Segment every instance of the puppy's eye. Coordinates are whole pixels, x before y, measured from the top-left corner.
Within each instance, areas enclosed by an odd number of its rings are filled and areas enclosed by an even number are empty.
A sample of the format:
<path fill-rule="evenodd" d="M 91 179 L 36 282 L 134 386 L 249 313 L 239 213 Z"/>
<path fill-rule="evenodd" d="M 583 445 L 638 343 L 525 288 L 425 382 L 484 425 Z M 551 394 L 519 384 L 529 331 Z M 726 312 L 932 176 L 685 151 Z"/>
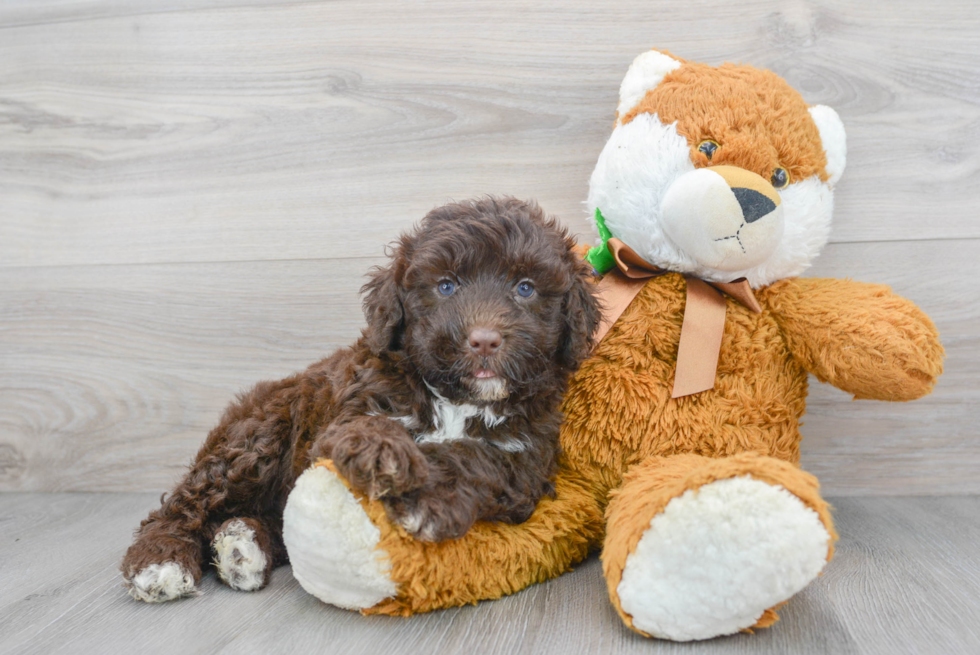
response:
<path fill-rule="evenodd" d="M 450 296 L 455 292 L 456 288 L 456 284 L 452 281 L 448 279 L 443 279 L 438 282 L 437 286 L 437 290 L 441 295 L 446 296 Z"/>
<path fill-rule="evenodd" d="M 786 169 L 779 167 L 773 171 L 770 181 L 774 188 L 781 189 L 787 186 L 790 180 L 790 175 Z"/>
<path fill-rule="evenodd" d="M 535 293 L 535 289 L 532 283 L 528 280 L 524 280 L 519 283 L 516 288 L 518 295 L 524 298 L 529 298 Z"/>
<path fill-rule="evenodd" d="M 698 151 L 704 154 L 708 159 L 710 161 L 714 152 L 716 151 L 720 144 L 712 140 L 705 140 L 700 143 L 698 147 Z"/>

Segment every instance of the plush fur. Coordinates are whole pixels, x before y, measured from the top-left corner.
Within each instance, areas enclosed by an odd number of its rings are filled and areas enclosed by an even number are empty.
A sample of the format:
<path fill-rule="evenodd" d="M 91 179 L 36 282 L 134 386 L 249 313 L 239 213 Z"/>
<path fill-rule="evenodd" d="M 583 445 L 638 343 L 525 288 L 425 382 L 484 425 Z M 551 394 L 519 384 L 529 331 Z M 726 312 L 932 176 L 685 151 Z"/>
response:
<path fill-rule="evenodd" d="M 194 592 L 187 580 L 199 581 L 209 545 L 222 580 L 236 589 L 256 590 L 267 584 L 272 567 L 287 560 L 282 537 L 282 512 L 297 477 L 315 459 L 328 457 L 356 492 L 383 503 L 388 518 L 419 540 L 434 542 L 461 537 L 477 520 L 519 523 L 527 519 L 540 498 L 553 492 L 558 453 L 559 403 L 568 378 L 589 351 L 599 316 L 589 269 L 574 253 L 574 241 L 536 205 L 508 198 L 489 198 L 437 208 L 392 247 L 390 264 L 373 271 L 365 289 L 364 309 L 368 324 L 358 342 L 282 381 L 260 383 L 231 406 L 211 433 L 186 476 L 142 524 L 121 566 L 132 595 L 143 600 L 166 600 Z"/>
<path fill-rule="evenodd" d="M 599 208 L 612 232 L 652 264 L 670 270 L 721 283 L 745 276 L 754 289 L 803 272 L 824 246 L 829 235 L 833 205 L 832 187 L 844 172 L 846 143 L 843 128 L 835 112 L 827 106 L 807 107 L 801 96 L 773 72 L 728 64 L 716 68 L 675 58 L 654 50 L 637 57 L 627 74 L 617 122 L 592 174 L 587 205 L 591 215 Z M 788 170 L 790 185 L 777 191 L 783 199 L 777 241 L 761 261 L 750 259 L 741 265 L 734 256 L 725 267 L 699 260 L 665 229 L 664 198 L 687 174 L 716 165 L 736 166 L 769 180 L 776 167 Z M 710 158 L 698 148 L 706 139 L 719 145 Z M 761 229 L 762 220 L 745 229 Z"/>
<path fill-rule="evenodd" d="M 777 76 L 745 66 L 706 67 L 654 52 L 640 56 L 624 80 L 617 125 L 592 178 L 590 205 L 601 209 L 611 231 L 642 256 L 673 271 L 650 279 L 571 380 L 563 403 L 562 454 L 554 498 L 544 498 L 527 522 L 518 525 L 478 523 L 462 539 L 442 544 L 421 544 L 387 521 L 383 504 L 360 496 L 360 509 L 380 533 L 374 552 L 388 564 L 389 595 L 362 612 L 405 614 L 502 596 L 566 571 L 592 549 L 600 548 L 610 600 L 627 626 L 647 635 L 679 640 L 700 639 L 774 624 L 777 606 L 811 581 L 833 554 L 834 526 L 816 479 L 798 467 L 809 373 L 859 398 L 905 401 L 929 394 L 942 370 L 943 351 L 934 324 L 915 305 L 882 286 L 839 280 L 795 278 L 824 244 L 830 220 L 831 188 L 844 169 L 844 136 L 833 110 L 809 107 Z M 721 270 L 698 261 L 666 238 L 659 222 L 663 194 L 681 175 L 724 162 L 770 180 L 776 167 L 787 167 L 791 183 L 779 190 L 786 223 L 782 242 L 765 261 L 746 271 Z M 671 398 L 689 271 L 728 283 L 736 274 L 748 274 L 762 312 L 756 314 L 729 297 L 714 388 L 690 396 Z M 719 143 L 710 162 L 697 146 L 707 135 Z M 300 520 L 342 525 L 340 516 L 304 514 Z M 324 476 L 337 475 L 330 462 L 320 461 Z"/>
<path fill-rule="evenodd" d="M 832 539 L 818 513 L 785 488 L 744 475 L 711 481 L 674 497 L 655 512 L 643 511 L 651 516 L 625 560 L 616 589 L 619 611 L 628 624 L 648 634 L 680 641 L 709 638 L 720 633 L 734 632 L 755 622 L 769 608 L 804 588 L 826 565 Z M 651 488 L 644 497 L 657 496 L 657 489 Z M 607 548 L 607 562 L 612 556 Z"/>

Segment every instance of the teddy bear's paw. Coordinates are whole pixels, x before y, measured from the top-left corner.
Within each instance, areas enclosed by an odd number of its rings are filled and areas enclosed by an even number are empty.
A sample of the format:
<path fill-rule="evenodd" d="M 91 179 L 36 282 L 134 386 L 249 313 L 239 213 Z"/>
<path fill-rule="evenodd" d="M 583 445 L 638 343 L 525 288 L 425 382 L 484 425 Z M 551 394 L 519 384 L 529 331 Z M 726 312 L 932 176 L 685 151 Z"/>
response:
<path fill-rule="evenodd" d="M 680 641 L 699 640 L 737 632 L 753 626 L 766 610 L 786 600 L 812 582 L 826 564 L 831 538 L 817 513 L 780 485 L 771 485 L 746 475 L 712 482 L 673 498 L 662 513 L 655 516 L 627 560 L 617 590 L 622 610 L 632 617 L 633 626 L 654 636 Z"/>
<path fill-rule="evenodd" d="M 176 562 L 169 561 L 147 566 L 131 577 L 127 577 L 124 584 L 131 596 L 138 600 L 151 603 L 159 603 L 174 600 L 183 597 L 197 595 L 193 575 Z"/>
<path fill-rule="evenodd" d="M 371 521 L 358 500 L 335 473 L 324 467 L 319 466 L 307 470 L 298 479 L 288 499 L 284 514 L 283 536 L 294 575 L 304 589 L 324 602 L 343 608 L 357 610 L 369 608 L 396 594 L 396 584 L 391 580 L 388 554 L 377 547 L 381 537 L 380 531 Z"/>
<path fill-rule="evenodd" d="M 244 591 L 255 591 L 265 586 L 269 564 L 269 558 L 258 543 L 256 531 L 241 519 L 233 519 L 224 524 L 212 541 L 212 550 L 214 554 L 214 564 L 219 577 L 232 589 Z"/>

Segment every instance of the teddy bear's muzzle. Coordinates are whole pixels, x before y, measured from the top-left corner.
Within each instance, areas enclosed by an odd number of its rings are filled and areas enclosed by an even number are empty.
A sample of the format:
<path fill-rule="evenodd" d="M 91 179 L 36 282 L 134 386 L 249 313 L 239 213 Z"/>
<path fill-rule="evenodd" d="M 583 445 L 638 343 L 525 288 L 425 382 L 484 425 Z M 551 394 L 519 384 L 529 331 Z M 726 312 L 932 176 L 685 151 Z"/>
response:
<path fill-rule="evenodd" d="M 780 195 L 770 183 L 755 173 L 733 166 L 715 166 L 691 171 L 679 177 L 670 187 L 664 197 L 662 208 L 663 225 L 668 236 L 685 252 L 696 259 L 700 265 L 723 271 L 739 271 L 761 264 L 772 254 L 782 237 L 784 225 Z"/>

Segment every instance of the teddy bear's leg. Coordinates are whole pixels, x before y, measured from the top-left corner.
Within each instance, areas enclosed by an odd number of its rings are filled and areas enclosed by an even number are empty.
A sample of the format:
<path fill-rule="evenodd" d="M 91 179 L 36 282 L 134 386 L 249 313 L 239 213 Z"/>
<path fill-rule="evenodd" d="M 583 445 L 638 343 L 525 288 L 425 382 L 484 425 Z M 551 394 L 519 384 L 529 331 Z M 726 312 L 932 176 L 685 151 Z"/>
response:
<path fill-rule="evenodd" d="M 330 604 L 367 613 L 405 615 L 501 597 L 563 573 L 587 555 L 589 548 L 600 543 L 603 527 L 602 512 L 591 486 L 572 472 L 561 472 L 556 480 L 557 498 L 544 498 L 528 521 L 518 525 L 479 522 L 461 539 L 437 543 L 419 542 L 388 521 L 382 503 L 356 496 L 327 460 L 301 474 L 288 500 L 284 515 L 284 539 L 295 577 L 307 591 Z"/>
<path fill-rule="evenodd" d="M 317 466 L 301 474 L 288 499 L 284 512 L 283 536 L 294 576 L 307 591 L 325 602 L 347 609 L 364 610 L 396 594 L 396 585 L 392 579 L 387 554 L 379 548 L 380 530 L 371 521 L 355 494 L 332 467 Z"/>
<path fill-rule="evenodd" d="M 214 565 L 220 580 L 233 589 L 244 591 L 255 591 L 267 586 L 276 560 L 276 547 L 274 533 L 266 528 L 259 519 L 251 518 L 236 518 L 227 519 L 219 528 L 212 539 L 211 544 Z"/>
<path fill-rule="evenodd" d="M 792 597 L 818 575 L 832 555 L 835 535 L 827 504 L 820 497 L 816 479 L 788 462 L 750 453 L 724 458 L 709 458 L 693 455 L 651 458 L 631 468 L 607 508 L 607 533 L 602 558 L 611 600 L 627 625 L 646 635 L 681 641 L 705 639 L 755 627 L 767 627 L 778 619 L 773 608 Z"/>

